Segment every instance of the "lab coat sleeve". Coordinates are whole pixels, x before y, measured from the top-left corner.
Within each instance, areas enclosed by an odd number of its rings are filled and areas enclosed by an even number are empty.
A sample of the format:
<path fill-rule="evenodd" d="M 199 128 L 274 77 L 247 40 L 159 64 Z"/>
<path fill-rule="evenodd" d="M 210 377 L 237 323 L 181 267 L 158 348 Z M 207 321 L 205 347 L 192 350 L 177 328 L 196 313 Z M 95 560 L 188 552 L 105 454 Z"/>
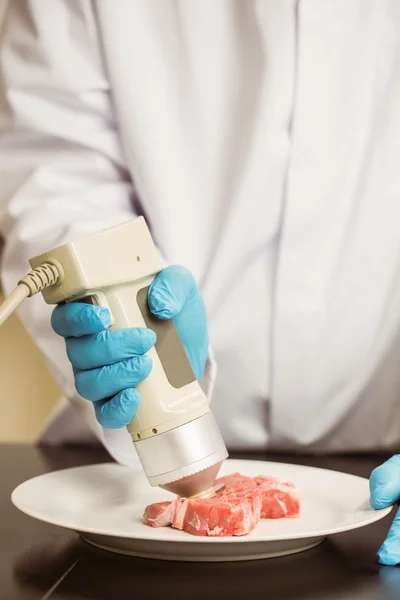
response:
<path fill-rule="evenodd" d="M 29 269 L 29 258 L 48 249 L 73 239 L 133 218 L 138 203 L 120 143 L 110 89 L 97 36 L 98 31 L 92 3 L 79 0 L 22 0 L 10 3 L 4 26 L 0 57 L 1 78 L 0 117 L 0 230 L 5 242 L 2 259 L 2 281 L 6 294 L 11 291 L 20 277 Z M 19 315 L 25 327 L 43 353 L 54 377 L 76 412 L 74 417 L 67 419 L 68 404 L 61 403 L 46 437 L 52 442 L 65 439 L 79 441 L 85 434 L 84 424 L 88 425 L 92 438 L 100 440 L 117 461 L 127 464 L 138 463 L 130 437 L 126 430 L 104 430 L 96 421 L 91 403 L 81 398 L 75 390 L 71 368 L 66 356 L 64 341 L 52 332 L 50 324 L 51 308 L 37 295 L 20 307 Z M 210 352 L 202 388 L 210 397 L 215 377 L 215 363 Z"/>
<path fill-rule="evenodd" d="M 134 217 L 135 194 L 120 145 L 108 82 L 102 62 L 91 3 L 78 0 L 55 0 L 31 1 L 10 2 L 4 25 L 0 57 L 1 79 L 0 122 L 0 230 L 5 243 L 2 256 L 2 283 L 6 294 L 15 287 L 19 277 L 29 270 L 29 258 L 48 249 L 78 237 L 125 221 Z M 129 434 L 124 430 L 114 431 L 104 430 L 97 424 L 91 404 L 78 396 L 75 390 L 71 368 L 66 356 L 64 341 L 52 332 L 50 324 L 51 308 L 39 294 L 26 302 L 18 312 L 23 324 L 43 353 L 58 384 L 93 434 L 102 441 L 116 459 L 125 463 L 136 460 Z M 60 423 L 59 434 L 61 440 L 65 431 Z"/>

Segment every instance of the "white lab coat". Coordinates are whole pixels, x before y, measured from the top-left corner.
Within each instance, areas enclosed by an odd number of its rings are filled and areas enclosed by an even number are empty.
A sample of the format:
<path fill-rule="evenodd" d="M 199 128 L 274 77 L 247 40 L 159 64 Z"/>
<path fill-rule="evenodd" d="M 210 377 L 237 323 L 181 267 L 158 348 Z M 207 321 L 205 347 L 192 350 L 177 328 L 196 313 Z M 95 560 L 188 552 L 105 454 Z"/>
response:
<path fill-rule="evenodd" d="M 144 213 L 157 243 L 169 262 L 187 265 L 197 278 L 209 309 L 210 331 L 218 369 L 212 404 L 228 446 L 239 448 L 301 449 L 307 451 L 368 450 L 393 447 L 400 442 L 400 4 L 399 0 L 208 0 L 96 0 L 21 0 L 11 3 L 0 60 L 9 108 L 2 108 L 0 152 L 0 226 L 6 240 L 1 277 L 8 292 L 27 269 L 29 257 L 65 241 Z M 50 332 L 50 308 L 37 296 L 25 304 L 19 315 L 47 359 L 67 398 L 46 430 L 47 441 L 83 440 L 89 427 L 119 461 L 135 460 L 127 431 L 104 431 L 96 424 L 90 403 L 77 396 L 62 340 Z"/>

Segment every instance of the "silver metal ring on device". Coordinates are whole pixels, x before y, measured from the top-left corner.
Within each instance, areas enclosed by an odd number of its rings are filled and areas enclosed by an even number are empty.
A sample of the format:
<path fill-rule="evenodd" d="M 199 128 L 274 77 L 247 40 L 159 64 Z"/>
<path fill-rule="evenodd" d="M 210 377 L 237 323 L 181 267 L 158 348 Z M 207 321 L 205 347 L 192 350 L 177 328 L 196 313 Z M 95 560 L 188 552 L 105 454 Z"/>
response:
<path fill-rule="evenodd" d="M 152 486 L 161 485 L 177 480 L 207 468 L 227 458 L 228 454 L 222 437 L 211 411 L 205 415 L 174 429 L 147 439 L 135 442 L 135 447 L 147 477 Z"/>

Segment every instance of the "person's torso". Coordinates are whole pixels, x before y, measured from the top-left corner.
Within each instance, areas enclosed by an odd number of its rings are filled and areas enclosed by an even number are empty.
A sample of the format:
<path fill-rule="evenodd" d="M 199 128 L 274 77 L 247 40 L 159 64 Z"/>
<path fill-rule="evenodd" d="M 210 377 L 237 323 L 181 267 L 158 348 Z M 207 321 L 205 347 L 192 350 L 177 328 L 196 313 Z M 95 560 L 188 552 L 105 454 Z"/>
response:
<path fill-rule="evenodd" d="M 122 141 L 140 203 L 157 242 L 169 261 L 188 265 L 199 281 L 209 309 L 211 335 L 219 367 L 213 407 L 229 446 L 320 449 L 368 449 L 394 444 L 400 440 L 400 4 L 395 0 L 280 0 L 237 2 L 119 2 L 118 7 L 106 0 L 97 1 L 98 24 Z"/>

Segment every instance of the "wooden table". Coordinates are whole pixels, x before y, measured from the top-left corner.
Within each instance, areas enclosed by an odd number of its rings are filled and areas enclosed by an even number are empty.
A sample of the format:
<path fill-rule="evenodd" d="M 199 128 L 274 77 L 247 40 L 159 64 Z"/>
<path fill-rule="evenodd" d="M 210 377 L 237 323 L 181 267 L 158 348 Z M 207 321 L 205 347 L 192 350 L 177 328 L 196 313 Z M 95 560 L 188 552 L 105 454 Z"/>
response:
<path fill-rule="evenodd" d="M 0 446 L 0 477 L 1 485 L 0 508 L 0 600 L 67 600 L 78 599 L 113 600 L 163 598 L 177 600 L 239 599 L 288 600 L 383 600 L 400 599 L 400 569 L 378 566 L 375 557 L 375 552 L 383 540 L 391 520 L 390 516 L 375 524 L 349 533 L 337 535 L 313 550 L 288 557 L 251 562 L 211 564 L 171 563 L 130 558 L 99 551 L 85 544 L 74 534 L 34 520 L 22 514 L 11 505 L 10 493 L 20 483 L 29 478 L 42 473 L 72 466 L 102 462 L 110 460 L 103 451 L 92 449 L 40 449 L 30 446 Z M 268 455 L 268 459 L 325 467 L 368 477 L 370 471 L 382 461 L 383 457 L 319 458 Z M 240 455 L 245 458 L 264 458 L 256 455 Z"/>

